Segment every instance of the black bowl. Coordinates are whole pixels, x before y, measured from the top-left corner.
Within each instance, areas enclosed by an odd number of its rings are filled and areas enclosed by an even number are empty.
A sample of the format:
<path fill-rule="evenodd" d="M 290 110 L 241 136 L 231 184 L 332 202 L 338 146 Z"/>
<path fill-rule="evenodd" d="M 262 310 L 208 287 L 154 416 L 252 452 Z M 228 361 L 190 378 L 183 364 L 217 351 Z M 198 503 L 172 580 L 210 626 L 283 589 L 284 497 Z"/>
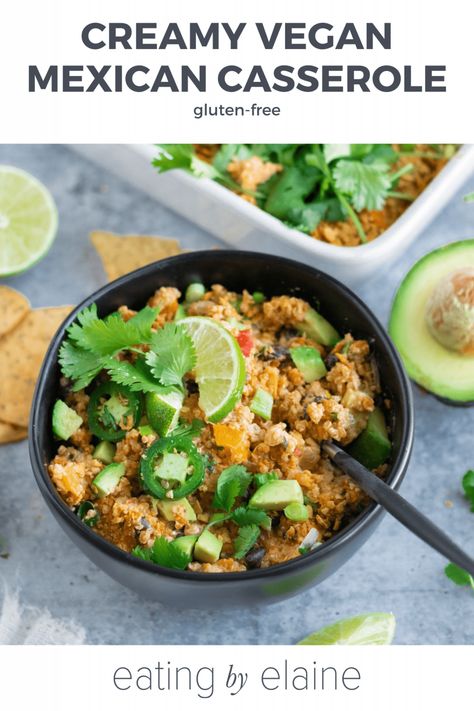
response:
<path fill-rule="evenodd" d="M 385 331 L 367 307 L 349 290 L 336 280 L 312 267 L 287 259 L 259 253 L 236 251 L 201 251 L 170 258 L 142 268 L 107 285 L 82 302 L 70 315 L 57 332 L 46 355 L 36 388 L 31 413 L 29 438 L 30 456 L 35 477 L 45 501 L 60 525 L 85 554 L 98 566 L 117 580 L 140 594 L 162 602 L 183 607 L 200 607 L 213 608 L 238 604 L 267 603 L 280 601 L 322 581 L 334 572 L 357 551 L 373 532 L 384 510 L 373 503 L 334 537 L 309 554 L 268 568 L 236 573 L 207 574 L 161 568 L 124 552 L 99 536 L 65 505 L 53 486 L 47 471 L 47 463 L 54 455 L 57 446 L 51 432 L 51 410 L 58 395 L 59 369 L 56 357 L 66 329 L 84 307 L 96 301 L 100 315 L 106 315 L 125 303 L 132 308 L 141 308 L 158 287 L 168 285 L 184 290 L 189 283 L 197 281 L 207 284 L 220 283 L 232 290 L 262 290 L 266 295 L 291 294 L 301 297 L 317 308 L 343 333 L 350 330 L 355 337 L 371 339 L 384 390 L 392 403 L 391 421 L 393 449 L 387 481 L 395 489 L 403 479 L 411 453 L 413 436 L 413 411 L 410 385 L 396 351 Z"/>

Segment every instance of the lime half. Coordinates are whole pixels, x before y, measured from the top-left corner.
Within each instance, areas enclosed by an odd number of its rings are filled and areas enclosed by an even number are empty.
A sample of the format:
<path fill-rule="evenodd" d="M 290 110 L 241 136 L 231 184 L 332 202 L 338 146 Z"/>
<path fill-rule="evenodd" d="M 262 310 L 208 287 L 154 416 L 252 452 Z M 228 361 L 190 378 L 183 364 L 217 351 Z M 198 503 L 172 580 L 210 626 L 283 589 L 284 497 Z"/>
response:
<path fill-rule="evenodd" d="M 181 320 L 179 324 L 185 327 L 192 339 L 196 350 L 197 358 L 196 366 L 194 370 L 199 389 L 199 404 L 209 422 L 219 422 L 230 413 L 242 395 L 246 375 L 244 359 L 240 347 L 235 339 L 227 329 L 215 320 L 204 317 L 189 317 Z"/>
<path fill-rule="evenodd" d="M 396 624 L 394 615 L 390 613 L 371 613 L 343 620 L 331 625 L 324 627 L 298 642 L 299 645 L 390 645 L 394 636 Z"/>
<path fill-rule="evenodd" d="M 10 276 L 25 271 L 45 255 L 56 235 L 58 218 L 56 205 L 49 191 L 36 178 L 24 171 L 10 166 L 0 165 L 0 276 Z"/>

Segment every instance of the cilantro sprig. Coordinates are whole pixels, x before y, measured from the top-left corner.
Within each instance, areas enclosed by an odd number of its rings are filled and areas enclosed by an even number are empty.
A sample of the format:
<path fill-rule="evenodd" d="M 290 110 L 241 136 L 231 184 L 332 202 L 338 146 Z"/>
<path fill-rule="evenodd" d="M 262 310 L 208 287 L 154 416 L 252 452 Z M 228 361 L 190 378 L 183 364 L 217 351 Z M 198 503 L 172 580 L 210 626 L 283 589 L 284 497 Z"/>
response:
<path fill-rule="evenodd" d="M 196 354 L 192 340 L 183 328 L 176 324 L 171 323 L 158 330 L 152 328 L 160 309 L 147 306 L 126 322 L 118 311 L 104 318 L 99 318 L 96 303 L 79 312 L 76 321 L 67 329 L 67 337 L 59 350 L 59 361 L 62 373 L 73 381 L 73 389 L 78 390 L 87 387 L 102 370 L 106 371 L 114 382 L 129 387 L 132 391 L 147 392 L 168 392 L 174 388 L 183 388 L 183 376 L 195 366 Z M 134 362 L 123 357 L 127 352 L 134 353 Z M 147 353 L 143 352 L 142 346 L 148 348 Z"/>
<path fill-rule="evenodd" d="M 184 552 L 164 537 L 161 536 L 156 538 L 151 548 L 137 546 L 131 551 L 133 555 L 140 558 L 171 569 L 184 570 L 192 560 Z"/>
<path fill-rule="evenodd" d="M 246 495 L 251 483 L 255 483 L 256 476 L 262 477 L 266 475 L 252 476 L 243 465 L 233 465 L 223 470 L 217 481 L 216 490 L 212 504 L 214 508 L 222 510 L 226 513 L 217 514 L 208 527 L 219 524 L 227 520 L 231 520 L 239 527 L 237 536 L 234 541 L 234 558 L 239 559 L 244 558 L 258 540 L 262 528 L 269 529 L 271 525 L 271 519 L 264 511 L 250 508 L 243 505 L 234 508 L 237 499 Z M 268 478 L 274 478 L 269 473 Z"/>
<path fill-rule="evenodd" d="M 234 542 L 234 556 L 236 559 L 240 559 L 246 556 L 247 554 L 256 543 L 260 535 L 260 529 L 258 525 L 254 524 L 251 524 L 240 527 L 239 530 L 238 535 Z"/>
<path fill-rule="evenodd" d="M 168 323 L 153 334 L 150 345 L 151 349 L 146 355 L 145 359 L 153 375 L 165 386 L 182 385 L 182 380 L 185 374 L 193 369 L 196 364 L 196 353 L 191 336 L 177 323 Z"/>
<path fill-rule="evenodd" d="M 358 214 L 363 210 L 382 210 L 389 197 L 410 201 L 413 197 L 397 190 L 400 178 L 413 169 L 413 163 L 407 162 L 397 171 L 393 167 L 401 157 L 426 157 L 444 159 L 449 156 L 441 145 L 433 147 L 425 154 L 416 151 L 414 146 L 405 145 L 395 148 L 389 144 L 222 144 L 208 162 L 197 157 L 194 147 L 188 144 L 167 144 L 158 147 L 158 156 L 153 163 L 159 172 L 180 168 L 198 177 L 207 177 L 239 193 L 247 192 L 231 178 L 229 164 L 256 156 L 267 162 L 278 163 L 282 169 L 259 186 L 252 194 L 258 206 L 290 226 L 306 233 L 312 233 L 321 221 L 335 222 L 349 219 L 355 226 L 361 241 L 366 243 L 367 237 Z"/>
<path fill-rule="evenodd" d="M 237 498 L 245 495 L 250 484 L 252 476 L 243 465 L 233 465 L 223 470 L 217 481 L 216 490 L 212 504 L 214 508 L 230 512 L 234 505 Z"/>

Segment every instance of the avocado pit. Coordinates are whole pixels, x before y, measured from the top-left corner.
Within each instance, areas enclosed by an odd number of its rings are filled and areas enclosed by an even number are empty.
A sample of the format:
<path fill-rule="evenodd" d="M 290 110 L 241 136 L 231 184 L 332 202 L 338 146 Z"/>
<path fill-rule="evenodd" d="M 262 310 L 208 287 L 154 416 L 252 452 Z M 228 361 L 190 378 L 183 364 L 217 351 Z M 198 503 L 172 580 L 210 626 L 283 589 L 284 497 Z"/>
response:
<path fill-rule="evenodd" d="M 474 268 L 466 267 L 452 272 L 438 282 L 427 303 L 425 315 L 426 323 L 431 335 L 443 346 L 449 350 L 468 356 L 474 356 Z"/>

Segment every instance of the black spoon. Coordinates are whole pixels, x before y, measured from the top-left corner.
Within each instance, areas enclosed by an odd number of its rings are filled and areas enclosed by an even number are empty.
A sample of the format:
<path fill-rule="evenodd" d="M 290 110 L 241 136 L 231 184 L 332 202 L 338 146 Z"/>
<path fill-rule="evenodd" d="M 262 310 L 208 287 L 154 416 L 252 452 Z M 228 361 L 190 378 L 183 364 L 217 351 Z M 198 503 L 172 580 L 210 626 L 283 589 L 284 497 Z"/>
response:
<path fill-rule="evenodd" d="M 355 481 L 369 496 L 383 507 L 412 532 L 451 562 L 457 565 L 474 577 L 474 560 L 468 555 L 438 527 L 381 479 L 331 441 L 327 441 L 322 444 L 323 450 L 338 467 Z"/>

